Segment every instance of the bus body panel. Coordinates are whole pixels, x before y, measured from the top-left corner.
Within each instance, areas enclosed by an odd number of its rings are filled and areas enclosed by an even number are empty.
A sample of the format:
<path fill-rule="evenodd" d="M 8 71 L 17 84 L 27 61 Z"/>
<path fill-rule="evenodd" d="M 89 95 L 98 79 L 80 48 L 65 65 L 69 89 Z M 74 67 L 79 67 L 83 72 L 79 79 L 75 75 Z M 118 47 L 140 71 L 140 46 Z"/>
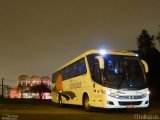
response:
<path fill-rule="evenodd" d="M 142 95 L 146 93 L 147 90 L 148 92 L 148 88 L 140 90 L 126 90 L 128 91 L 118 90 L 114 89 L 105 87 L 99 84 L 92 80 L 89 65 L 86 56 L 90 54 L 96 53 L 100 52 L 97 50 L 90 50 L 92 51 L 87 51 L 87 52 L 83 54 L 66 64 L 56 71 L 59 71 L 77 61 L 83 58 L 84 58 L 86 67 L 86 73 L 75 77 L 70 78 L 66 80 L 62 80 L 62 82 L 63 90 L 57 92 L 53 91 L 52 92 L 52 101 L 56 103 L 60 102 L 59 101 L 59 97 L 60 95 L 62 99 L 62 103 L 66 104 L 83 105 L 83 96 L 85 92 L 88 95 L 90 103 L 90 105 L 94 107 L 105 108 L 130 108 L 128 107 L 139 108 L 148 107 L 149 105 L 149 94 L 146 94 L 148 95 L 142 97 Z M 122 52 L 118 51 L 118 52 L 111 51 L 110 54 L 119 55 L 131 56 L 135 56 L 135 54 L 130 52 Z M 107 93 L 110 89 L 111 94 L 118 94 L 119 98 L 118 96 L 117 98 L 112 96 Z M 53 82 L 52 83 L 52 89 L 55 88 L 57 83 Z M 119 93 L 117 92 L 122 91 Z"/>

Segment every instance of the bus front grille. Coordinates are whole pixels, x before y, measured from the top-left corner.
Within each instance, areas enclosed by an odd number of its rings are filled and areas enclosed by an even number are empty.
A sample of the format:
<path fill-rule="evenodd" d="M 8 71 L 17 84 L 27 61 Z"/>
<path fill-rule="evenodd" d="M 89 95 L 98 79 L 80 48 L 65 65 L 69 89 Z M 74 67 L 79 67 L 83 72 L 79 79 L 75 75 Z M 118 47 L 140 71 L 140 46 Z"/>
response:
<path fill-rule="evenodd" d="M 142 99 L 144 97 L 140 95 L 138 96 L 118 96 L 118 99 Z"/>
<path fill-rule="evenodd" d="M 139 105 L 143 102 L 141 101 L 137 101 L 133 102 L 123 101 L 124 102 L 120 101 L 119 102 L 118 101 L 119 105 L 123 106 L 128 105 Z"/>

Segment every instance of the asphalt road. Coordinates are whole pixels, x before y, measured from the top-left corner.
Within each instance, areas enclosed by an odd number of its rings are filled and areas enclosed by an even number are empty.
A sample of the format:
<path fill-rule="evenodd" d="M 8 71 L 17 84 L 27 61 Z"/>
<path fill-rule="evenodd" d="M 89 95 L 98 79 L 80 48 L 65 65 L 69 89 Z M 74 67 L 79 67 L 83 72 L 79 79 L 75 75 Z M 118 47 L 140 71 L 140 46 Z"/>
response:
<path fill-rule="evenodd" d="M 150 110 L 132 109 L 121 109 L 115 110 L 97 109 L 97 108 L 92 111 L 94 112 L 88 112 L 84 111 L 82 107 L 80 106 L 64 105 L 66 106 L 60 107 L 55 104 L 35 104 L 37 105 L 29 104 L 0 104 L 0 108 L 1 120 L 129 120 L 148 119 L 148 120 L 152 119 L 156 120 L 154 119 L 160 120 L 160 102 L 155 102 L 151 105 L 150 106 Z"/>

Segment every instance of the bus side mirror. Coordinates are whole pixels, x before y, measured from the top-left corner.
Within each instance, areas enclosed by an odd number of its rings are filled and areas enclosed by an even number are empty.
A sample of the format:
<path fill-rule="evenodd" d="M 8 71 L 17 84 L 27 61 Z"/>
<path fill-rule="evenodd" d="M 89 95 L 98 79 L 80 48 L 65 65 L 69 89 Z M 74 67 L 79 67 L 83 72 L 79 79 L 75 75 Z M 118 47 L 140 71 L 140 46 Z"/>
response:
<path fill-rule="evenodd" d="M 149 69 L 147 63 L 143 60 L 140 61 L 144 64 L 143 65 L 145 70 L 145 73 L 148 73 Z"/>
<path fill-rule="evenodd" d="M 96 56 L 98 57 L 94 57 L 98 60 L 100 69 L 104 69 L 104 58 L 101 56 Z"/>

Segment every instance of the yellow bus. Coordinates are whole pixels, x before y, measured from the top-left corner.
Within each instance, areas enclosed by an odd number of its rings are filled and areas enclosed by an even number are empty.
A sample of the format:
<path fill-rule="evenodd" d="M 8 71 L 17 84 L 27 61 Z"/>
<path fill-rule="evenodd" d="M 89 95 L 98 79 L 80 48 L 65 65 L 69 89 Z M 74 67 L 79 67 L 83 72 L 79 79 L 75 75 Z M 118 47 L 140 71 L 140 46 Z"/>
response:
<path fill-rule="evenodd" d="M 144 108 L 149 106 L 149 90 L 146 85 L 146 79 L 145 72 L 148 72 L 148 67 L 145 61 L 139 59 L 137 54 L 130 52 L 126 51 L 108 50 L 100 50 L 94 49 L 96 50 L 90 50 L 85 52 L 58 69 L 57 71 L 52 74 L 52 101 L 59 104 L 59 105 L 66 104 L 80 105 L 84 106 L 84 110 L 90 111 L 92 107 L 107 108 Z"/>

